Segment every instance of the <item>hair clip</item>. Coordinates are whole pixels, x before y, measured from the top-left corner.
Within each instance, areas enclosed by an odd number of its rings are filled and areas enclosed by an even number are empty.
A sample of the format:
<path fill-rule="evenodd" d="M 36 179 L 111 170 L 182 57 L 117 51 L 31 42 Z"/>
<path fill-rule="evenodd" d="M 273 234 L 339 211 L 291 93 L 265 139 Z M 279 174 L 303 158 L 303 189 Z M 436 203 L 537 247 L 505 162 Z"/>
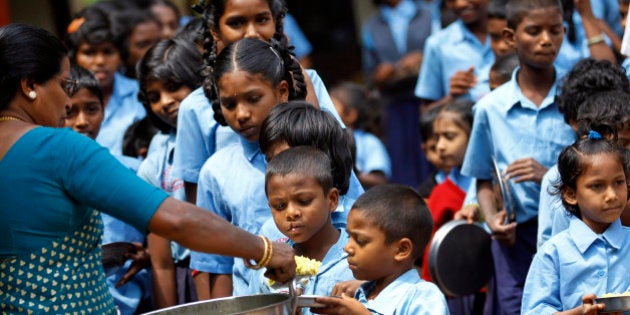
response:
<path fill-rule="evenodd" d="M 80 17 L 75 19 L 68 25 L 67 29 L 67 33 L 70 34 L 76 32 L 85 21 L 85 19 L 84 17 Z"/>
<path fill-rule="evenodd" d="M 598 132 L 593 130 L 590 130 L 588 134 L 588 139 L 597 140 L 603 139 L 602 135 Z"/>

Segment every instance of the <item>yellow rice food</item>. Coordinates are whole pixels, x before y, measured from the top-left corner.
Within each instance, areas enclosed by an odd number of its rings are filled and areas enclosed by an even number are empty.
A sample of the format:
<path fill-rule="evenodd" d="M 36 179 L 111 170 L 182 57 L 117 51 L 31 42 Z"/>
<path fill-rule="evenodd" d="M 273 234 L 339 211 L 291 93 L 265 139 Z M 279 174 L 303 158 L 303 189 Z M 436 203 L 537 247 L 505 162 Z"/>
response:
<path fill-rule="evenodd" d="M 302 256 L 295 256 L 295 261 L 297 266 L 296 271 L 296 276 L 312 276 L 317 274 L 320 266 L 321 266 L 321 262 L 319 261 Z M 269 285 L 272 286 L 276 282 L 268 278 Z"/>
<path fill-rule="evenodd" d="M 600 298 L 620 297 L 623 296 L 630 296 L 630 291 L 626 291 L 628 292 L 620 293 L 609 293 L 603 294 Z"/>

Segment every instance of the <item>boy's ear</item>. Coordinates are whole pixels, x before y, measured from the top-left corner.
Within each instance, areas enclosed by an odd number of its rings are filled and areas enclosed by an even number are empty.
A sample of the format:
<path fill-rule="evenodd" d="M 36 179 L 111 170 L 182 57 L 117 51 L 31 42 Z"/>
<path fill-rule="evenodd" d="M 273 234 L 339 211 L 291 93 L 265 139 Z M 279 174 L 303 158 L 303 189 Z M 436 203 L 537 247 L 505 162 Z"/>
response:
<path fill-rule="evenodd" d="M 409 259 L 413 252 L 413 245 L 412 241 L 408 238 L 403 238 L 396 242 L 397 246 L 394 258 L 396 261 L 401 262 L 406 260 Z"/>
<path fill-rule="evenodd" d="M 566 203 L 570 204 L 571 205 L 577 205 L 575 190 L 571 188 L 566 188 L 562 193 L 562 197 Z"/>
<path fill-rule="evenodd" d="M 280 102 L 284 103 L 289 101 L 289 84 L 286 80 L 282 80 L 278 85 L 276 88 L 276 94 L 277 92 L 280 99 Z"/>
<path fill-rule="evenodd" d="M 328 193 L 327 199 L 328 199 L 329 208 L 329 212 L 331 213 L 335 211 L 338 205 L 339 196 L 339 192 L 337 188 L 332 188 Z"/>
<path fill-rule="evenodd" d="M 515 30 L 507 27 L 503 29 L 502 34 L 504 40 L 511 48 L 515 49 L 516 45 L 515 44 Z"/>

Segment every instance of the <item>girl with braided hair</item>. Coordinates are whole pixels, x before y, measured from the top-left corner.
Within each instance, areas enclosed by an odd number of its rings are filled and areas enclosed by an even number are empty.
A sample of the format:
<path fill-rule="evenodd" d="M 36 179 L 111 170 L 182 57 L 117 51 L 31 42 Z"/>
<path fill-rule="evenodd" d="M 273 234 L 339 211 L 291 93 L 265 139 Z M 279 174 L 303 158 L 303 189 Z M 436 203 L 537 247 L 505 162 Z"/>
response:
<path fill-rule="evenodd" d="M 262 224 L 271 217 L 264 189 L 264 175 L 266 167 L 266 161 L 258 143 L 260 130 L 263 122 L 273 107 L 280 103 L 290 100 L 303 100 L 306 93 L 301 77 L 295 73 L 300 69 L 292 65 L 298 63 L 287 47 L 272 39 L 271 43 L 253 38 L 246 38 L 229 45 L 217 56 L 213 67 L 209 67 L 209 75 L 203 85 L 215 109 L 214 117 L 217 122 L 228 125 L 239 137 L 239 142 L 217 151 L 204 164 L 200 172 L 197 196 L 198 205 L 253 233 L 258 233 Z M 234 260 L 229 257 L 192 252 L 190 268 L 210 274 L 210 291 L 213 297 L 248 294 L 248 281 L 251 275 L 241 260 Z M 208 290 L 208 286 L 197 281 L 198 291 Z"/>

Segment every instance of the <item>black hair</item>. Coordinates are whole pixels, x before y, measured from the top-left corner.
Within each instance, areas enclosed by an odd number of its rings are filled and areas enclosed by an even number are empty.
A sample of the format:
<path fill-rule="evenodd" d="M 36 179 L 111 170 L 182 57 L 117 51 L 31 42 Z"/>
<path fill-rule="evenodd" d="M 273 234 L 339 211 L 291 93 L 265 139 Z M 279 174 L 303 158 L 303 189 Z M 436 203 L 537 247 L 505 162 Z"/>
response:
<path fill-rule="evenodd" d="M 619 91 L 630 91 L 630 82 L 623 68 L 606 60 L 596 60 L 592 58 L 586 58 L 579 61 L 562 80 L 560 93 L 556 98 L 556 103 L 560 112 L 564 115 L 565 122 L 570 123 L 576 121 L 580 105 L 592 94 L 598 92 L 618 90 Z"/>
<path fill-rule="evenodd" d="M 506 5 L 508 1 L 509 0 L 491 0 L 490 4 L 488 6 L 487 10 L 487 14 L 488 18 L 491 18 L 505 20 L 507 19 Z"/>
<path fill-rule="evenodd" d="M 6 108 L 19 90 L 22 79 L 29 79 L 39 84 L 44 83 L 60 72 L 63 59 L 67 56 L 67 49 L 59 39 L 49 32 L 36 26 L 16 23 L 7 25 L 0 28 L 0 110 Z"/>
<path fill-rule="evenodd" d="M 147 150 L 153 137 L 159 130 L 153 123 L 151 119 L 148 116 L 135 122 L 129 126 L 125 132 L 123 139 L 123 145 L 122 152 L 124 156 L 139 157 L 142 150 Z"/>
<path fill-rule="evenodd" d="M 558 159 L 558 171 L 560 175 L 559 179 L 553 186 L 555 190 L 554 194 L 561 195 L 570 189 L 575 191 L 577 187 L 577 181 L 579 177 L 585 170 L 587 166 L 583 160 L 583 156 L 590 156 L 607 153 L 613 154 L 618 161 L 623 166 L 626 182 L 628 178 L 628 155 L 625 149 L 617 144 L 615 141 L 611 141 L 604 139 L 597 139 L 585 138 L 578 140 L 573 144 L 564 148 L 561 153 Z M 566 202 L 564 198 L 561 198 L 563 205 L 568 213 L 581 219 L 581 215 L 579 205 L 572 205 Z"/>
<path fill-rule="evenodd" d="M 290 146 L 310 145 L 322 150 L 330 157 L 333 176 L 334 180 L 333 184 L 339 191 L 341 195 L 346 194 L 349 186 L 349 180 L 353 166 L 352 152 L 348 140 L 348 135 L 332 115 L 316 108 L 311 104 L 305 101 L 290 101 L 276 106 L 272 109 L 262 125 L 259 140 L 262 153 L 268 153 L 274 144 L 285 142 Z"/>
<path fill-rule="evenodd" d="M 335 98 L 342 102 L 344 106 L 357 110 L 358 115 L 355 128 L 371 133 L 380 138 L 384 137 L 383 136 L 381 104 L 376 92 L 371 92 L 362 85 L 354 82 L 344 81 L 332 87 L 329 91 L 330 96 Z"/>
<path fill-rule="evenodd" d="M 624 125 L 628 123 L 630 116 L 630 94 L 625 91 L 614 91 L 599 92 L 590 96 L 580 105 L 577 117 L 578 134 L 578 138 L 582 138 L 588 135 L 590 130 L 595 130 L 608 139 L 616 140 L 618 131 L 624 128 Z"/>
<path fill-rule="evenodd" d="M 114 16 L 119 11 L 112 11 L 108 12 L 108 10 L 116 10 L 117 6 L 109 1 L 98 2 L 87 7 L 76 15 L 68 28 L 68 33 L 66 36 L 66 44 L 69 50 L 69 57 L 71 61 L 75 61 L 77 51 L 81 43 L 86 43 L 92 45 L 97 45 L 107 42 L 111 42 L 118 51 L 121 57 L 121 60 L 125 60 L 124 51 L 123 47 L 125 39 L 123 35 L 124 30 L 122 25 L 115 20 Z"/>
<path fill-rule="evenodd" d="M 496 58 L 496 59 L 490 70 L 490 71 L 495 73 L 503 83 L 504 83 L 510 80 L 513 72 L 515 68 L 519 66 L 519 61 L 518 56 L 515 52 L 511 52 L 502 56 Z"/>
<path fill-rule="evenodd" d="M 71 64 L 70 71 L 70 75 L 71 79 L 76 80 L 77 84 L 75 91 L 77 91 L 83 88 L 87 89 L 90 93 L 97 97 L 100 103 L 102 108 L 104 108 L 104 102 L 102 89 L 98 80 L 93 73 L 86 69 L 76 64 Z"/>
<path fill-rule="evenodd" d="M 215 66 L 210 68 L 210 74 L 206 79 L 203 85 L 205 94 L 212 103 L 215 121 L 226 127 L 227 123 L 222 115 L 218 92 L 218 82 L 225 73 L 238 70 L 260 75 L 265 80 L 270 81 L 275 88 L 283 80 L 288 82 L 289 100 L 304 99 L 306 95 L 306 87 L 300 65 L 289 49 L 272 39 L 270 43 L 255 38 L 244 38 L 227 46 L 217 57 Z"/>
<path fill-rule="evenodd" d="M 467 98 L 460 97 L 452 100 L 445 104 L 436 116 L 434 120 L 440 119 L 445 113 L 450 112 L 458 114 L 459 118 L 452 121 L 460 128 L 466 131 L 469 136 L 472 129 L 473 123 L 473 115 L 472 108 L 475 103 Z"/>
<path fill-rule="evenodd" d="M 194 10 L 202 14 L 203 18 L 206 22 L 206 26 L 204 34 L 203 45 L 204 50 L 203 54 L 203 58 L 206 63 L 206 82 L 204 82 L 204 91 L 209 100 L 213 99 L 210 95 L 213 82 L 211 75 L 215 66 L 218 52 L 216 43 L 212 36 L 212 31 L 219 32 L 219 22 L 225 11 L 226 3 L 230 0 L 199 0 L 199 4 L 192 6 Z M 289 48 L 288 40 L 284 33 L 283 21 L 287 11 L 287 7 L 283 0 L 266 0 L 269 6 L 276 28 L 273 38 L 281 44 L 281 46 Z M 222 125 L 227 125 L 221 115 L 220 110 L 217 111 L 218 107 L 213 102 L 213 109 L 215 109 L 215 119 Z M 291 70 L 298 75 L 295 80 L 302 80 L 304 79 L 301 73 L 298 74 L 294 69 Z M 288 63 L 292 67 L 296 67 L 292 63 Z"/>
<path fill-rule="evenodd" d="M 168 134 L 173 128 L 162 120 L 152 112 L 146 89 L 149 82 L 155 80 L 163 80 L 173 91 L 184 85 L 192 90 L 194 90 L 201 86 L 203 79 L 201 73 L 203 65 L 201 54 L 193 43 L 174 38 L 173 39 L 163 40 L 159 42 L 149 50 L 137 65 L 138 80 L 140 88 L 138 98 L 146 110 L 148 115 L 152 120 L 155 126 L 163 132 Z"/>
<path fill-rule="evenodd" d="M 358 211 L 380 229 L 385 234 L 385 243 L 390 244 L 403 238 L 409 238 L 413 244 L 412 258 L 414 260 L 422 254 L 431 236 L 434 223 L 430 212 L 423 198 L 415 191 L 411 188 L 407 186 L 395 184 L 385 184 L 372 187 L 368 190 L 357 199 L 353 205 L 351 211 Z"/>
<path fill-rule="evenodd" d="M 203 45 L 204 35 L 206 28 L 206 24 L 204 20 L 200 17 L 196 17 L 191 19 L 188 23 L 179 29 L 174 36 L 190 42 L 193 42 L 201 47 Z"/>
<path fill-rule="evenodd" d="M 430 109 L 426 112 L 421 115 L 420 120 L 420 134 L 423 142 L 433 138 L 434 132 L 433 127 L 433 123 L 439 112 L 443 109 L 443 105 L 441 104 Z"/>
<path fill-rule="evenodd" d="M 553 8 L 559 10 L 561 15 L 563 15 L 563 8 L 561 4 L 558 0 L 511 0 L 507 2 L 506 9 L 507 27 L 516 30 L 517 26 L 522 22 L 523 18 L 527 16 L 531 11 L 539 9 L 546 9 Z"/>
<path fill-rule="evenodd" d="M 265 174 L 265 191 L 268 195 L 267 185 L 270 179 L 274 176 L 300 175 L 300 177 L 310 177 L 315 179 L 321 187 L 325 196 L 333 187 L 333 176 L 330 167 L 331 163 L 327 154 L 317 148 L 310 146 L 296 146 L 283 151 L 278 154 L 268 163 Z"/>
<path fill-rule="evenodd" d="M 121 58 L 126 68 L 126 75 L 132 78 L 136 76 L 135 72 L 136 68 L 136 64 L 129 64 L 130 53 L 129 52 L 129 42 L 131 35 L 136 27 L 141 24 L 150 23 L 155 23 L 160 29 L 161 25 L 160 22 L 148 9 L 127 9 L 119 12 L 113 15 L 115 22 L 120 28 L 120 35 L 123 39 L 121 43 Z"/>

